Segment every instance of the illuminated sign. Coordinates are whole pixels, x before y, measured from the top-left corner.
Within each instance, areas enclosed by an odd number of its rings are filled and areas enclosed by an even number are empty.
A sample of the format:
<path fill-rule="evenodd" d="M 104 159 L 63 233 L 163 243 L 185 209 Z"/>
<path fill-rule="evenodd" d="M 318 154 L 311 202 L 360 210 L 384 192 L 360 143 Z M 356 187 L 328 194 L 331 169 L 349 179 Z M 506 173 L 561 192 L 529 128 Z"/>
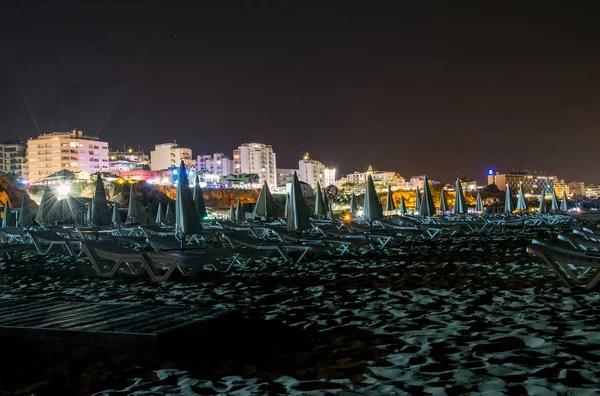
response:
<path fill-rule="evenodd" d="M 492 169 L 488 169 L 488 175 L 494 175 L 494 170 Z"/>

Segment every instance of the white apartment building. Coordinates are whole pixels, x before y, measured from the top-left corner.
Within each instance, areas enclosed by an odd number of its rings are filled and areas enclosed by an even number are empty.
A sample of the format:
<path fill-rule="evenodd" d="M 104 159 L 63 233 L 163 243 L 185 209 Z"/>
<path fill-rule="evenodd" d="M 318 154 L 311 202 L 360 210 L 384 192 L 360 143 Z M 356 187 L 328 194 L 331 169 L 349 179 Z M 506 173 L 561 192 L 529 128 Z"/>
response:
<path fill-rule="evenodd" d="M 233 153 L 233 174 L 259 174 L 259 183 L 266 181 L 270 188 L 277 188 L 276 155 L 273 151 L 272 146 L 254 142 L 252 143 L 244 143 L 237 148 Z"/>
<path fill-rule="evenodd" d="M 336 170 L 335 168 L 331 168 L 325 167 L 324 172 L 324 185 L 327 186 L 331 185 L 335 185 L 336 179 Z"/>
<path fill-rule="evenodd" d="M 164 143 L 155 145 L 155 149 L 150 152 L 150 164 L 151 170 L 155 171 L 167 169 L 174 167 L 178 167 L 182 159 L 188 169 L 194 169 L 197 163 L 192 158 L 192 149 L 180 147 L 177 143 Z"/>
<path fill-rule="evenodd" d="M 27 157 L 28 179 L 32 181 L 38 181 L 58 171 L 65 169 L 76 173 L 82 171 L 90 174 L 109 171 L 109 154 L 108 143 L 101 141 L 96 137 L 87 136 L 75 129 L 69 132 L 54 132 L 40 135 L 36 138 L 29 139 L 27 143 Z"/>
<path fill-rule="evenodd" d="M 309 154 L 307 152 L 299 162 L 298 178 L 299 180 L 308 184 L 314 189 L 318 188 L 317 187 L 317 183 L 320 183 L 321 187 L 325 187 L 325 167 L 320 161 L 316 160 L 310 159 Z"/>
<path fill-rule="evenodd" d="M 198 155 L 196 163 L 196 171 L 203 171 L 213 175 L 219 176 L 221 178 L 233 173 L 233 163 L 231 159 L 222 153 L 217 152 L 212 155 Z"/>
<path fill-rule="evenodd" d="M 374 171 L 370 164 L 366 172 L 355 172 L 346 176 L 347 183 L 360 184 L 365 184 L 369 175 L 371 175 L 374 183 L 383 185 L 387 186 L 389 184 L 393 186 L 403 187 L 405 182 L 404 178 L 395 172 L 389 171 Z"/>
<path fill-rule="evenodd" d="M 20 176 L 25 176 L 26 170 L 26 144 L 21 140 L 12 140 L 8 141 L 0 142 L 0 171 L 9 174 L 14 174 Z"/>

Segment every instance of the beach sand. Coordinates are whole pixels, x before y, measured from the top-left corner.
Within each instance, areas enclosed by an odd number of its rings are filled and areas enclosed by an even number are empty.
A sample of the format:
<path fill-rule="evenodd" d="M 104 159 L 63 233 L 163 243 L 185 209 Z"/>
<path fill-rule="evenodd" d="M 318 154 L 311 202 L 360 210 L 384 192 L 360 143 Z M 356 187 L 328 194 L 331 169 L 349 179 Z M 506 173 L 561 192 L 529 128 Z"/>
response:
<path fill-rule="evenodd" d="M 54 254 L 43 257 L 27 254 L 20 259 L 0 259 L 0 294 L 2 298 L 34 297 L 40 299 L 196 307 L 222 307 L 235 309 L 234 313 L 212 323 L 209 329 L 195 337 L 186 337 L 170 352 L 151 358 L 129 354 L 80 348 L 60 351 L 50 346 L 5 353 L 0 385 L 4 394 L 185 394 L 440 394 L 595 394 L 600 381 L 596 362 L 600 359 L 600 337 L 597 293 L 567 293 L 547 265 L 524 251 L 533 238 L 555 240 L 557 231 L 529 230 L 492 235 L 451 237 L 403 242 L 399 248 L 291 265 L 271 257 L 245 268 L 235 268 L 230 274 L 202 273 L 196 281 L 178 280 L 158 284 L 122 277 L 112 280 L 96 279 L 86 259 Z"/>

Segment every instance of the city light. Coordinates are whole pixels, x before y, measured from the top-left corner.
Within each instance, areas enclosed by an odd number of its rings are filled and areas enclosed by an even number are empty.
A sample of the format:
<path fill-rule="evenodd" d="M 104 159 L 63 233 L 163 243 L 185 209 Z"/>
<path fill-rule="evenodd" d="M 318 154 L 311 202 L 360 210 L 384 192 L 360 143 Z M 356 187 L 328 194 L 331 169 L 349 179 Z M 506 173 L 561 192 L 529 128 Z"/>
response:
<path fill-rule="evenodd" d="M 68 196 L 71 192 L 71 190 L 70 185 L 66 184 L 60 184 L 57 189 L 57 194 L 59 198 L 64 198 Z"/>

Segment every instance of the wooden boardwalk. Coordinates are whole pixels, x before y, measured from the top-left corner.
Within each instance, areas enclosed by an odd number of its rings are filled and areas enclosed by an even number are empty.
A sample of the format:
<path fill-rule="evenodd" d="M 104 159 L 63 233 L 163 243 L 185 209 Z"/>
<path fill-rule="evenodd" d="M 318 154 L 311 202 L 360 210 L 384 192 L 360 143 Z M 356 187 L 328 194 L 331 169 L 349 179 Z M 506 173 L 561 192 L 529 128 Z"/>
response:
<path fill-rule="evenodd" d="M 150 306 L 120 303 L 116 304 L 108 304 L 50 300 L 18 299 L 0 299 L 0 336 L 4 340 L 11 340 L 25 342 L 38 342 L 63 346 L 79 347 L 84 346 L 132 350 L 153 353 L 160 340 L 179 333 L 194 326 L 211 321 L 232 311 L 221 309 L 196 309 L 162 306 Z"/>

